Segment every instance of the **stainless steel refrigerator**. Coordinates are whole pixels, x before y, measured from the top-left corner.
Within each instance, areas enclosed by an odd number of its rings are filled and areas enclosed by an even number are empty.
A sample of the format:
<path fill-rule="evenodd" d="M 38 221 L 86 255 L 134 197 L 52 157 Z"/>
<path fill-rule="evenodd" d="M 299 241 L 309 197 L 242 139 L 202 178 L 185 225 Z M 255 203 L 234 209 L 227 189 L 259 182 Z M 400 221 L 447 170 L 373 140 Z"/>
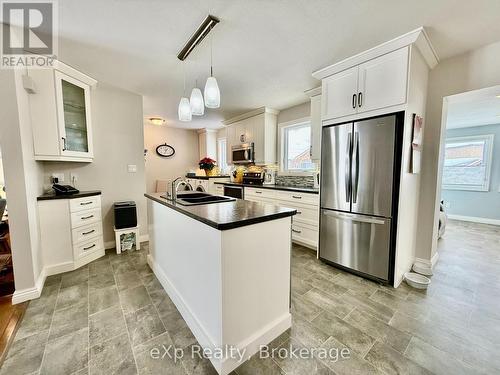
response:
<path fill-rule="evenodd" d="M 401 113 L 388 116 L 324 127 L 322 135 L 320 237 L 319 258 L 347 268 L 367 276 L 388 282 L 392 281 L 393 261 L 391 241 L 396 209 L 394 204 L 400 179 L 395 171 L 399 166 L 400 153 L 397 148 L 399 133 L 397 126 L 401 121 Z"/>

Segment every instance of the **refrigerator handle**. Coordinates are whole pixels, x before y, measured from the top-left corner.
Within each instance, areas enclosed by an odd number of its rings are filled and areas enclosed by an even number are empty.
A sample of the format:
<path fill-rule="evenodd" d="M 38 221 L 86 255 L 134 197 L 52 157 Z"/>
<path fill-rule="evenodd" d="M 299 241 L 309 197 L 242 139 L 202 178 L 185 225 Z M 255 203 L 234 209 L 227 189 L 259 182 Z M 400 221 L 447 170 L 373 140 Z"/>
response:
<path fill-rule="evenodd" d="M 355 203 L 357 202 L 358 189 L 359 183 L 359 133 L 355 131 L 354 136 L 354 141 L 353 150 L 352 154 L 354 158 L 353 167 L 353 171 L 352 173 L 354 177 L 353 176 L 352 187 L 352 202 Z"/>
<path fill-rule="evenodd" d="M 330 211 L 324 210 L 322 211 L 323 215 L 330 216 L 341 219 L 356 222 L 368 223 L 373 224 L 383 225 L 387 222 L 384 219 L 380 218 L 351 214 L 335 212 L 336 211 Z"/>
<path fill-rule="evenodd" d="M 346 156 L 345 175 L 345 186 L 346 202 L 350 202 L 351 188 L 351 161 L 352 139 L 352 133 L 349 133 L 348 135 L 346 151 L 347 157 Z"/>

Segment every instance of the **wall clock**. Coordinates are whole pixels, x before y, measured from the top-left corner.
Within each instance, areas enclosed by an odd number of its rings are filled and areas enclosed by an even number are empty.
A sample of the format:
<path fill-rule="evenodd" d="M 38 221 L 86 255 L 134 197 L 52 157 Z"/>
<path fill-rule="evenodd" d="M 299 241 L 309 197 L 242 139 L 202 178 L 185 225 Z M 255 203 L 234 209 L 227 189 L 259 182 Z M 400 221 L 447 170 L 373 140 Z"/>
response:
<path fill-rule="evenodd" d="M 166 143 L 160 145 L 156 148 L 156 152 L 159 156 L 164 157 L 172 157 L 175 153 L 175 149 L 171 146 Z"/>

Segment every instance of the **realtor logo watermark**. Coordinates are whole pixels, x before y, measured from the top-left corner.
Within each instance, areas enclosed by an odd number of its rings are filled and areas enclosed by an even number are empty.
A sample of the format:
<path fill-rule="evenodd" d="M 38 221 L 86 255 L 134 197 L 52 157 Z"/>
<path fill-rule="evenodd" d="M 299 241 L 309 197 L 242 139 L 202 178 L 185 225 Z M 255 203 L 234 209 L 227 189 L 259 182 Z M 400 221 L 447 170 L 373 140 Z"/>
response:
<path fill-rule="evenodd" d="M 28 2 L 19 0 L 2 0 L 0 4 L 1 13 L 0 18 L 2 23 L 1 54 L 1 62 L 0 67 L 4 69 L 22 68 L 26 67 L 35 68 L 43 68 L 52 67 L 57 55 L 58 40 L 57 35 L 57 0 L 32 0 Z"/>

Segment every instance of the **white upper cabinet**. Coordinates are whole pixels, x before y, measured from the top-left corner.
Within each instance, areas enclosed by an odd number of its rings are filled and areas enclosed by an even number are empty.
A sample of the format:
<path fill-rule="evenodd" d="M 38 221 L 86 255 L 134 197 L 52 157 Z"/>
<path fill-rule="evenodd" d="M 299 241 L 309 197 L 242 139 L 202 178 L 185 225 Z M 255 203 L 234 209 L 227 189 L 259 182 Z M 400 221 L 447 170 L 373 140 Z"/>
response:
<path fill-rule="evenodd" d="M 35 84 L 36 92 L 29 95 L 30 108 L 33 131 L 35 160 L 58 161 L 92 162 L 93 158 L 91 101 L 91 88 L 95 85 L 96 81 L 70 67 L 58 62 L 55 69 L 32 69 L 27 72 Z"/>
<path fill-rule="evenodd" d="M 408 58 L 409 46 L 400 49 L 373 59 L 335 74 L 324 79 L 322 85 L 323 107 L 322 120 L 334 119 L 406 103 L 408 72 Z"/>
<path fill-rule="evenodd" d="M 324 103 L 322 117 L 325 119 L 337 118 L 354 114 L 357 112 L 357 106 L 356 104 L 358 92 L 358 68 L 357 66 L 326 78 L 323 82 L 322 87 L 322 95 Z"/>
<path fill-rule="evenodd" d="M 231 163 L 231 147 L 245 143 L 254 143 L 255 164 L 271 164 L 276 162 L 276 147 L 277 125 L 277 117 L 278 111 L 263 107 L 257 110 L 241 115 L 229 120 L 223 121 L 227 128 L 227 138 L 228 162 Z"/>
<path fill-rule="evenodd" d="M 409 46 L 382 56 L 359 65 L 358 93 L 357 104 L 358 112 L 365 112 L 406 103 L 407 93 L 408 69 L 408 56 Z"/>

